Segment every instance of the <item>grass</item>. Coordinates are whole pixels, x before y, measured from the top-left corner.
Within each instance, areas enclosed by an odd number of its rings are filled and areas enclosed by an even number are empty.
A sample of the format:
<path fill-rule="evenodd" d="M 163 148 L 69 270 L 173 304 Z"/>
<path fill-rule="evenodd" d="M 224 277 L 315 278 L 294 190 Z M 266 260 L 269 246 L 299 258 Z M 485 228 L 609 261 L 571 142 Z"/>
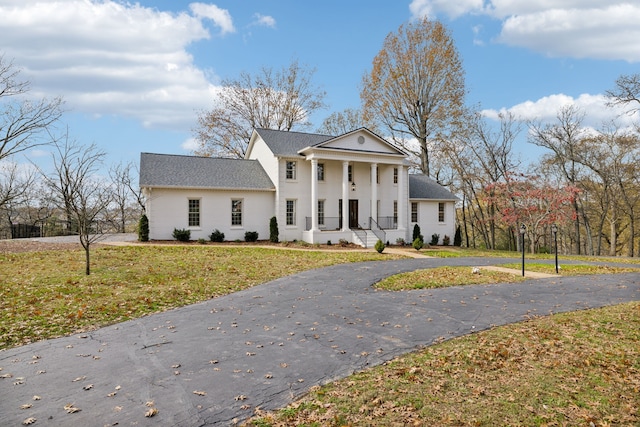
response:
<path fill-rule="evenodd" d="M 579 264 L 561 264 L 559 273 L 563 276 L 583 275 L 604 274 L 614 274 L 638 271 L 638 268 L 618 267 L 593 265 Z M 539 263 L 526 263 L 524 268 L 528 271 L 532 271 L 551 274 L 555 274 L 555 265 Z M 507 268 L 520 269 L 522 264 L 514 263 L 502 264 L 499 266 Z"/>
<path fill-rule="evenodd" d="M 640 426 L 640 302 L 541 318 L 452 340 L 397 359 L 386 364 L 314 390 L 309 395 L 274 414 L 264 414 L 248 423 L 252 426 L 348 426 L 399 425 L 485 426 L 502 425 L 525 426 Z M 392 255 L 369 252 L 326 252 L 201 245 L 160 247 L 148 246 L 98 248 L 93 251 L 93 275 L 84 276 L 83 251 L 51 251 L 0 255 L 0 349 L 101 326 L 230 293 L 289 274 L 338 263 L 390 259 Z M 452 284 L 467 284 L 478 276 L 501 282 L 506 281 L 504 274 L 483 270 L 481 275 L 472 275 L 470 267 L 454 268 L 428 269 L 435 284 L 409 277 L 399 289 L 412 282 L 421 286 L 444 286 Z M 563 265 L 562 274 L 592 274 L 611 271 L 582 266 Z M 527 269 L 554 268 L 548 265 L 529 263 Z M 522 279 L 508 274 L 511 280 Z"/>
<path fill-rule="evenodd" d="M 525 279 L 520 276 L 509 273 L 486 270 L 482 270 L 480 274 L 474 274 L 471 267 L 439 267 L 398 274 L 386 278 L 375 284 L 376 288 L 393 291 L 416 289 L 429 289 L 453 286 L 524 281 Z"/>
<path fill-rule="evenodd" d="M 555 315 L 498 328 L 451 340 L 408 355 L 328 385 L 314 388 L 308 395 L 276 413 L 262 413 L 246 425 L 268 427 L 295 426 L 492 426 L 638 426 L 640 422 L 640 304 L 635 302 L 607 308 Z"/>
<path fill-rule="evenodd" d="M 452 286 L 471 285 L 497 283 L 511 283 L 520 282 L 526 280 L 521 275 L 521 264 L 511 263 L 498 265 L 501 267 L 513 269 L 513 273 L 481 269 L 479 274 L 474 273 L 470 267 L 444 267 L 425 269 L 394 275 L 383 279 L 375 285 L 378 289 L 394 291 L 417 289 L 431 289 Z M 567 264 L 562 266 L 561 275 L 567 276 L 572 275 L 606 274 L 639 271 L 634 268 L 629 268 L 575 264 Z M 551 274 L 555 274 L 555 266 L 541 263 L 526 263 L 526 271 L 531 271 Z"/>
<path fill-rule="evenodd" d="M 398 258 L 393 255 L 374 252 L 304 251 L 247 247 L 181 246 L 161 246 L 102 247 L 92 251 L 92 275 L 84 276 L 84 253 L 80 251 L 52 251 L 0 254 L 0 275 L 3 281 L 0 291 L 0 349 L 90 329 L 228 294 L 280 277 L 307 270 L 310 266 L 321 267 L 341 263 Z"/>

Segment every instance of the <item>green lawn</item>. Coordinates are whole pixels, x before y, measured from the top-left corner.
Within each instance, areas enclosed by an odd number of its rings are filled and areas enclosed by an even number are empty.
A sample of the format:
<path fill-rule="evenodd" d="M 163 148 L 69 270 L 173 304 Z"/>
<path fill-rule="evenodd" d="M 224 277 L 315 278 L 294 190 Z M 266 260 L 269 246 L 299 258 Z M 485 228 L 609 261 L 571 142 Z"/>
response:
<path fill-rule="evenodd" d="M 397 256 L 373 252 L 356 252 L 269 249 L 252 247 L 220 247 L 208 245 L 166 246 L 103 247 L 92 250 L 92 275 L 84 276 L 84 254 L 81 250 L 35 252 L 0 254 L 0 277 L 4 278 L 0 292 L 0 349 L 98 327 L 224 295 L 281 277 L 309 269 L 341 263 L 399 258 Z"/>

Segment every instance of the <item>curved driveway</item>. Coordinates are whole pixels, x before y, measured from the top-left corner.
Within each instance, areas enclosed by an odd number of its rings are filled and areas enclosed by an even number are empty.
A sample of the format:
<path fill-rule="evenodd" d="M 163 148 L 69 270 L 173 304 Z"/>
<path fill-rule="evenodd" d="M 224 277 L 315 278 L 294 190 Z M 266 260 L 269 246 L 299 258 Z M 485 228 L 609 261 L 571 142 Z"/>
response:
<path fill-rule="evenodd" d="M 19 426 L 26 418 L 36 418 L 36 426 L 226 426 L 250 417 L 257 407 L 267 410 L 284 406 L 312 386 L 325 383 L 438 341 L 537 316 L 640 300 L 640 273 L 529 280 L 518 284 L 483 285 L 405 292 L 376 291 L 370 286 L 384 277 L 401 272 L 444 265 L 489 265 L 496 260 L 482 258 L 416 259 L 339 265 L 300 273 L 206 302 L 64 338 L 44 341 L 0 352 L 0 414 L 0 426 Z M 70 404 L 81 411 L 68 414 L 64 406 Z M 159 411 L 152 417 L 144 417 L 151 406 Z M 25 410 L 20 405 L 33 405 Z"/>

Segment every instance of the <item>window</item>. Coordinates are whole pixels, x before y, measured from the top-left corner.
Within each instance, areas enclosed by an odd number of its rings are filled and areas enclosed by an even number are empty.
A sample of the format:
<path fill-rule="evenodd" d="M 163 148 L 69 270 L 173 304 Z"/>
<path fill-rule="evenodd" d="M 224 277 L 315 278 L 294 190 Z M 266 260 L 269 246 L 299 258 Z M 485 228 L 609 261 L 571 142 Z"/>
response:
<path fill-rule="evenodd" d="M 320 226 L 324 226 L 325 224 L 325 201 L 323 200 L 318 200 L 318 225 Z"/>
<path fill-rule="evenodd" d="M 348 180 L 349 182 L 353 182 L 353 172 L 352 165 L 348 165 Z"/>
<path fill-rule="evenodd" d="M 380 174 L 380 169 L 378 166 L 376 169 L 376 184 L 379 184 L 380 182 L 380 178 L 379 180 Z"/>
<path fill-rule="evenodd" d="M 200 199 L 188 199 L 188 227 L 200 227 Z"/>
<path fill-rule="evenodd" d="M 416 223 L 418 222 L 418 203 L 414 202 L 412 202 L 411 205 L 411 222 Z"/>
<path fill-rule="evenodd" d="M 318 163 L 317 166 L 317 180 L 319 181 L 323 181 L 325 180 L 325 176 L 324 163 Z"/>
<path fill-rule="evenodd" d="M 395 201 L 393 203 L 393 217 L 394 225 L 397 224 L 398 218 L 398 203 L 399 202 Z"/>
<path fill-rule="evenodd" d="M 443 222 L 445 222 L 445 203 L 441 202 L 438 205 L 438 221 L 442 223 Z"/>
<path fill-rule="evenodd" d="M 295 180 L 296 178 L 296 161 L 287 161 L 286 164 L 286 179 L 289 180 Z"/>
<path fill-rule="evenodd" d="M 286 225 L 291 226 L 296 225 L 296 200 L 286 200 Z"/>
<path fill-rule="evenodd" d="M 396 184 L 398 183 L 398 168 L 394 168 L 393 171 L 393 183 Z"/>
<path fill-rule="evenodd" d="M 242 213 L 243 205 L 242 207 L 243 201 L 240 199 L 231 199 L 231 226 L 242 226 L 243 222 Z"/>

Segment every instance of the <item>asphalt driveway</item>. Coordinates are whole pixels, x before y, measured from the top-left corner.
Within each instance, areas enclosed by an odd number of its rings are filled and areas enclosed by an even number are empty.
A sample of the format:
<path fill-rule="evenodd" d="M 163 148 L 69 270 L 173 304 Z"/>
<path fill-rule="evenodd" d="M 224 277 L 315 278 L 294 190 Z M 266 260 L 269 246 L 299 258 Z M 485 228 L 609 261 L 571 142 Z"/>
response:
<path fill-rule="evenodd" d="M 640 299 L 640 273 L 539 279 L 513 284 L 500 284 L 402 292 L 375 291 L 371 285 L 385 277 L 400 272 L 444 265 L 480 266 L 495 263 L 495 259 L 470 258 L 450 259 L 416 259 L 339 265 L 300 273 L 206 302 L 59 339 L 49 340 L 0 352 L 0 426 L 18 426 L 31 417 L 37 426 L 227 426 L 249 418 L 257 407 L 267 410 L 284 406 L 306 390 L 436 342 L 541 315 L 611 305 Z"/>

